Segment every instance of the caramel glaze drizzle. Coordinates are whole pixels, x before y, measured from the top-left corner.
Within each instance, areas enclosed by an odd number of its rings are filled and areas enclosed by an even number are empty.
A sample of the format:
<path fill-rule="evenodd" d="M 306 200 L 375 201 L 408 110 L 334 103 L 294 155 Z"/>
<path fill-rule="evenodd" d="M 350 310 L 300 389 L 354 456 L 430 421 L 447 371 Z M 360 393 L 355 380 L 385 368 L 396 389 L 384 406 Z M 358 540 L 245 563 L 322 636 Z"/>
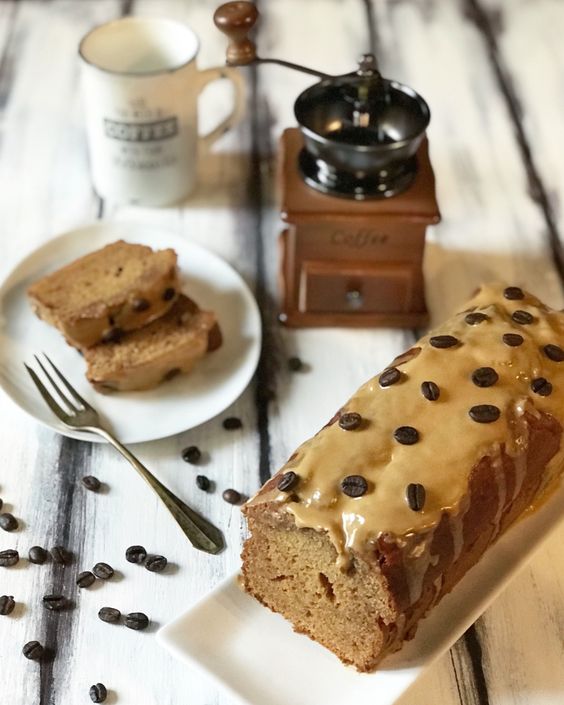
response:
<path fill-rule="evenodd" d="M 278 490 L 275 482 L 268 483 L 248 504 L 271 502 L 293 515 L 296 525 L 327 532 L 337 551 L 339 564 L 346 570 L 352 554 L 367 555 L 381 536 L 403 548 L 410 604 L 414 606 L 421 595 L 425 573 L 439 558 L 431 554 L 434 530 L 445 513 L 450 520 L 454 564 L 464 545 L 463 520 L 468 508 L 469 479 L 473 468 L 484 455 L 492 458 L 499 503 L 494 534 L 500 532 L 503 510 L 518 494 L 526 474 L 527 426 L 523 419 L 525 412 L 538 417 L 542 411 L 561 419 L 564 406 L 564 363 L 553 359 L 558 353 L 551 347 L 547 355 L 546 345 L 564 347 L 564 314 L 547 308 L 536 298 L 515 288 L 493 283 L 482 287 L 464 309 L 391 363 L 402 372 L 398 382 L 382 387 L 378 376 L 368 381 L 354 394 L 339 414 L 353 412 L 362 416 L 362 424 L 354 430 L 346 430 L 333 421 L 300 446 L 280 472 L 294 471 L 300 481 L 290 494 Z M 369 490 L 360 497 L 350 497 L 340 489 L 344 477 L 358 474 L 366 479 Z M 424 507 L 415 512 L 406 501 L 406 486 L 417 482 L 425 488 Z M 499 418 L 491 422 L 478 422 L 469 415 L 470 408 L 489 404 L 500 410 Z M 499 379 L 489 387 L 478 387 L 472 380 L 473 371 L 486 367 L 494 369 Z M 502 448 L 515 462 L 515 481 L 510 488 L 500 467 Z M 418 441 L 405 446 L 394 438 L 395 428 L 410 426 L 418 431 Z M 564 457 L 561 449 L 548 465 L 546 484 L 561 471 Z M 553 385 L 548 397 L 532 392 L 531 381 L 543 377 Z M 440 398 L 430 401 L 421 392 L 421 384 L 432 380 L 440 390 Z M 522 325 L 512 315 L 517 309 L 532 315 L 532 321 Z M 507 333 L 521 335 L 523 344 L 507 345 L 502 338 Z M 443 581 L 436 580 L 434 601 L 439 600 Z"/>

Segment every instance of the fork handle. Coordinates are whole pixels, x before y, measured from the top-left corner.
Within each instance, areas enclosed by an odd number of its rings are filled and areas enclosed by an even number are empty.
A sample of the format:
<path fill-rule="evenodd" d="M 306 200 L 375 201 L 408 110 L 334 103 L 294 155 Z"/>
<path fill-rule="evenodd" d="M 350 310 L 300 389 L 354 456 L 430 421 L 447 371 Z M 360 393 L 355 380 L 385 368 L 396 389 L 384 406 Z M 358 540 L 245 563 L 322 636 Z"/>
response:
<path fill-rule="evenodd" d="M 102 436 L 121 453 L 145 480 L 161 499 L 188 539 L 195 548 L 213 554 L 219 553 L 225 546 L 223 534 L 220 530 L 192 509 L 181 500 L 164 485 L 123 445 L 109 432 L 103 428 L 89 427 L 84 429 Z"/>

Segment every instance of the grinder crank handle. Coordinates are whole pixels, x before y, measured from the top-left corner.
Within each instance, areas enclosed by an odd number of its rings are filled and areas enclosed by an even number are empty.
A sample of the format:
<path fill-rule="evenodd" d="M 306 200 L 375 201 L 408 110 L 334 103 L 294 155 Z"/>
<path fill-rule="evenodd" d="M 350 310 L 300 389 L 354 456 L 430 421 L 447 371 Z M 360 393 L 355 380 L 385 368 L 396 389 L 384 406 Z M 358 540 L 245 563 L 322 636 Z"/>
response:
<path fill-rule="evenodd" d="M 217 28 L 228 37 L 229 41 L 226 53 L 226 63 L 230 66 L 244 66 L 256 63 L 273 63 L 319 77 L 323 79 L 333 77 L 322 72 L 279 59 L 264 59 L 258 57 L 255 44 L 248 36 L 256 23 L 260 13 L 252 2 L 238 0 L 236 1 L 228 2 L 218 7 L 214 14 L 214 22 Z"/>

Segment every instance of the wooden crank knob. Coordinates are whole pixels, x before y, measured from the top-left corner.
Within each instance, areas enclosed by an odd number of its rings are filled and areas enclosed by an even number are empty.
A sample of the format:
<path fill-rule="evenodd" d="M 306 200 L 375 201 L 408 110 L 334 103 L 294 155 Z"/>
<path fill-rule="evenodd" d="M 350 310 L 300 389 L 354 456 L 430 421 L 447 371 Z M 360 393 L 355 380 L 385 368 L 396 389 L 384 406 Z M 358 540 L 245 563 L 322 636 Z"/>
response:
<path fill-rule="evenodd" d="M 258 10 L 252 2 L 240 1 L 226 3 L 217 8 L 214 14 L 214 22 L 217 28 L 228 37 L 229 43 L 226 53 L 227 65 L 240 66 L 251 64 L 256 58 L 256 45 L 247 36 L 254 26 L 258 18 Z"/>

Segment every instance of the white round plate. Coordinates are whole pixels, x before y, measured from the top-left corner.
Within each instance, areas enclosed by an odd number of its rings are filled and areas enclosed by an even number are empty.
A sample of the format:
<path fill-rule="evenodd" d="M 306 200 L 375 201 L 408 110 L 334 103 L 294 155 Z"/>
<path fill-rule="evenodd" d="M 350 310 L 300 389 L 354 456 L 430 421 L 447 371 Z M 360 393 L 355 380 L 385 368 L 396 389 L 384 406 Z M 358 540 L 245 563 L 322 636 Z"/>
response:
<path fill-rule="evenodd" d="M 91 435 L 72 431 L 63 426 L 47 407 L 29 378 L 23 363 L 34 363 L 33 354 L 45 352 L 86 400 L 99 412 L 122 442 L 129 444 L 163 438 L 192 428 L 214 417 L 234 402 L 248 385 L 258 364 L 261 344 L 261 324 L 259 311 L 253 295 L 238 273 L 217 255 L 174 234 L 156 227 L 125 223 L 100 223 L 67 232 L 39 247 L 19 263 L 0 287 L 0 386 L 16 404 L 40 422 L 68 436 L 91 441 L 100 439 Z M 85 364 L 76 350 L 68 346 L 59 332 L 38 319 L 32 311 L 26 296 L 27 287 L 42 276 L 83 255 L 119 239 L 160 249 L 170 247 L 177 251 L 183 291 L 197 302 L 201 308 L 215 311 L 223 334 L 223 345 L 200 362 L 190 374 L 181 376 L 150 391 L 117 393 L 106 395 L 95 392 L 85 379 Z"/>

